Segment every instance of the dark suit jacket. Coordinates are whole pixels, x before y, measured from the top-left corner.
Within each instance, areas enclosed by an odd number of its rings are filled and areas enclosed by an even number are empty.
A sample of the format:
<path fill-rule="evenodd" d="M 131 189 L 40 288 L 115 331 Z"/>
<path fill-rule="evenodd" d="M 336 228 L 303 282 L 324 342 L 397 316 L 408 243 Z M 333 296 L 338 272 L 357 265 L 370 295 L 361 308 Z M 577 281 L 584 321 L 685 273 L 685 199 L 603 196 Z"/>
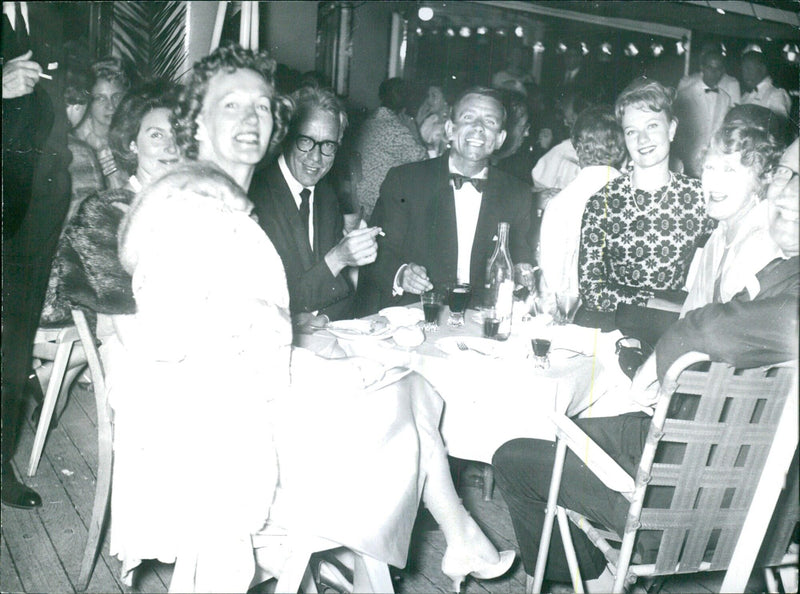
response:
<path fill-rule="evenodd" d="M 419 297 L 415 295 L 392 296 L 393 279 L 401 264 L 413 262 L 425 266 L 434 287 L 453 282 L 456 277 L 458 250 L 454 194 L 449 181 L 448 153 L 438 158 L 396 167 L 389 171 L 382 185 L 379 198 L 370 221 L 371 225 L 382 227 L 386 237 L 379 238 L 379 252 L 375 263 L 362 269 L 359 282 L 356 313 L 364 316 L 389 305 L 413 303 Z M 495 168 L 490 167 L 487 186 L 483 196 L 471 254 L 470 283 L 475 287 L 484 287 L 486 264 L 494 249 L 498 222 L 505 221 L 510 223 L 509 247 L 513 263 L 533 262 L 534 254 L 530 241 L 532 201 L 530 186 Z"/>
<path fill-rule="evenodd" d="M 324 178 L 315 186 L 314 203 L 314 247 L 313 252 L 301 222 L 298 208 L 280 169 L 277 161 L 254 175 L 248 194 L 255 206 L 254 211 L 257 215 L 261 226 L 267 234 L 281 257 L 285 269 L 290 297 L 290 306 L 292 314 L 318 310 L 333 320 L 352 317 L 353 299 L 353 289 L 344 272 L 334 278 L 324 259 L 325 254 L 342 239 L 343 218 L 337 197 L 329 183 Z"/>
<path fill-rule="evenodd" d="M 70 178 L 68 170 L 71 154 L 67 147 L 67 120 L 60 89 L 65 70 L 61 53 L 63 21 L 58 3 L 28 2 L 30 42 L 34 60 L 52 75 L 54 80 L 40 79 L 33 93 L 19 98 L 2 100 L 3 121 L 2 140 L 3 153 L 2 308 L 2 459 L 7 461 L 14 446 L 15 405 L 23 396 L 23 387 L 31 368 L 31 350 L 45 296 L 51 264 L 70 199 Z M 7 19 L 3 16 L 2 47 L 3 63 L 24 53 L 17 47 Z M 48 63 L 61 61 L 58 69 L 48 71 Z"/>
<path fill-rule="evenodd" d="M 62 56 L 61 33 L 62 20 L 56 6 L 51 3 L 29 2 L 28 7 L 30 48 L 33 52 L 32 60 L 38 62 L 44 71 L 52 76 L 54 80 L 40 79 L 32 93 L 18 98 L 2 100 L 3 122 L 2 144 L 3 148 L 3 235 L 5 239 L 12 238 L 18 231 L 28 210 L 32 194 L 37 193 L 37 200 L 59 197 L 52 203 L 38 206 L 51 212 L 36 214 L 36 226 L 41 226 L 44 217 L 48 221 L 46 232 L 39 231 L 39 235 L 48 235 L 56 226 L 59 232 L 68 204 L 68 177 L 66 170 L 70 157 L 66 144 L 67 123 L 63 99 L 63 82 L 65 69 Z M 13 31 L 7 17 L 2 15 L 2 52 L 3 64 L 25 52 L 17 46 Z M 60 204 L 64 186 L 67 186 L 67 202 Z M 62 61 L 56 70 L 48 70 L 48 64 Z M 37 176 L 36 167 L 41 170 Z"/>
<path fill-rule="evenodd" d="M 745 289 L 726 304 L 710 304 L 692 311 L 669 328 L 659 341 L 656 348 L 658 375 L 660 380 L 674 361 L 683 354 L 692 351 L 707 353 L 715 361 L 724 361 L 737 367 L 756 367 L 796 359 L 798 355 L 798 295 L 800 291 L 800 259 L 796 256 L 786 260 L 774 260 L 757 274 L 761 290 L 751 301 Z"/>

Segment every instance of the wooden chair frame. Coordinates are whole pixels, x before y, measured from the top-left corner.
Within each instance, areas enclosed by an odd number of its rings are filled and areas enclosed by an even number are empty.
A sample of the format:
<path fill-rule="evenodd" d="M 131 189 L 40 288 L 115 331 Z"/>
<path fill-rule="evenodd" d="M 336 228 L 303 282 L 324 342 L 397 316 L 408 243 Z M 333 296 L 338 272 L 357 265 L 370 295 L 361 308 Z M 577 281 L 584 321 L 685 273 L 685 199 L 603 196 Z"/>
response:
<path fill-rule="evenodd" d="M 93 384 L 97 414 L 98 448 L 98 463 L 94 501 L 88 531 L 86 544 L 82 558 L 77 586 L 78 591 L 85 591 L 91 578 L 100 548 L 105 521 L 108 511 L 110 501 L 113 458 L 113 424 L 111 411 L 108 403 L 104 372 L 94 335 L 82 310 L 73 308 L 72 314 L 75 327 L 85 350 Z"/>
<path fill-rule="evenodd" d="M 707 371 L 688 368 L 709 358 L 701 353 L 687 353 L 672 365 L 662 384 L 635 481 L 566 417 L 555 415 L 557 446 L 545 521 L 534 577 L 528 586 L 533 593 L 541 590 L 554 519 L 558 520 L 576 593 L 583 591 L 577 560 L 569 534 L 568 519 L 581 528 L 605 555 L 615 574 L 614 592 L 622 592 L 639 577 L 726 570 L 721 592 L 744 591 L 798 442 L 797 363 L 741 371 L 721 363 L 711 363 Z M 631 501 L 623 536 L 597 530 L 585 517 L 557 505 L 563 465 L 568 446 L 607 485 Z M 638 530 L 662 530 L 661 544 L 655 563 L 630 565 Z M 667 418 L 674 394 L 701 396 L 692 421 Z M 644 506 L 646 490 L 654 485 L 674 488 L 670 509 L 652 509 Z M 661 441 L 685 444 L 683 461 L 677 464 L 654 461 Z M 618 551 L 608 543 L 608 538 L 622 541 Z"/>
<path fill-rule="evenodd" d="M 37 332 L 34 342 L 34 358 L 49 360 L 52 356 L 52 367 L 49 380 L 44 388 L 45 392 L 27 470 L 29 478 L 36 474 L 57 402 L 61 398 L 66 397 L 74 380 L 85 367 L 85 363 L 74 364 L 70 368 L 70 360 L 75 349 L 75 343 L 81 340 L 74 324 L 61 328 L 40 328 Z"/>

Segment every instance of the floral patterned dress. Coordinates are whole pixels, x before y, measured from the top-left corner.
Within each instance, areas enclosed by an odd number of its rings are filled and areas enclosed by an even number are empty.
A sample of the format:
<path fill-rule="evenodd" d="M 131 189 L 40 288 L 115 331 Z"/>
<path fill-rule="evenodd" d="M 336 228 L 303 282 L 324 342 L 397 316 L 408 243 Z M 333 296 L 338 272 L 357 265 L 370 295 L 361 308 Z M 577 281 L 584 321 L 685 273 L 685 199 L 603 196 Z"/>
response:
<path fill-rule="evenodd" d="M 614 180 L 589 199 L 583 215 L 579 264 L 579 282 L 581 296 L 586 309 L 612 313 L 620 302 L 643 306 L 658 291 L 680 290 L 683 286 L 688 267 L 696 248 L 706 240 L 714 226 L 713 220 L 707 217 L 699 180 L 672 172 L 669 184 L 653 192 L 633 189 L 629 175 L 623 175 Z"/>

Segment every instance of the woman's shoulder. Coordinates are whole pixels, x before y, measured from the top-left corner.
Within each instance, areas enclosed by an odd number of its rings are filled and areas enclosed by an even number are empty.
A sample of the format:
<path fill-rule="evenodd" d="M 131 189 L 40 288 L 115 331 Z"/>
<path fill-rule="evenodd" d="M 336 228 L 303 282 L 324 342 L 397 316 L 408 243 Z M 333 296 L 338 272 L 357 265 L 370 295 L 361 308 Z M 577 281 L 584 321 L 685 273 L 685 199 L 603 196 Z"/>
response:
<path fill-rule="evenodd" d="M 702 185 L 700 179 L 694 178 L 682 173 L 673 172 L 672 174 L 671 185 L 678 190 L 690 190 L 700 192 L 702 191 Z"/>
<path fill-rule="evenodd" d="M 631 187 L 629 174 L 623 173 L 612 179 L 605 184 L 590 197 L 590 201 L 602 201 L 605 209 L 605 201 L 612 197 L 626 196 L 630 193 Z"/>

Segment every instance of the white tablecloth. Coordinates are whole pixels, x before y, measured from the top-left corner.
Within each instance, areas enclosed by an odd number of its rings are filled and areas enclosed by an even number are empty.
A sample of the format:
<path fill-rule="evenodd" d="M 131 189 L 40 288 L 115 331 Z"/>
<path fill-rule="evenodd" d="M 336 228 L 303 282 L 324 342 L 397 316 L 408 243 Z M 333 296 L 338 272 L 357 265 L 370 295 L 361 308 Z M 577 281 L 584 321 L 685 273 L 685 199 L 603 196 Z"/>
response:
<path fill-rule="evenodd" d="M 428 333 L 424 344 L 412 349 L 399 347 L 392 339 L 380 340 L 365 338 L 337 341 L 349 355 L 376 359 L 390 366 L 408 366 L 423 375 L 437 390 L 445 402 L 441 431 L 450 454 L 456 457 L 490 463 L 495 450 L 508 440 L 519 437 L 554 439 L 554 433 L 546 413 L 552 409 L 572 415 L 580 413 L 598 416 L 597 401 L 600 396 L 623 388 L 629 382 L 619 370 L 613 347 L 620 332 L 602 333 L 598 330 L 573 326 L 548 326 L 542 318 L 515 322 L 510 339 L 500 346 L 504 354 L 500 359 L 469 352 L 446 353 L 436 346 L 436 341 L 446 337 L 473 337 L 482 335 L 476 312 L 467 311 L 465 326 L 454 329 L 442 324 L 437 332 Z M 549 370 L 536 369 L 532 359 L 525 358 L 531 352 L 530 339 L 534 337 L 550 337 L 552 343 Z M 336 339 L 325 330 L 314 335 L 300 337 L 299 344 L 318 351 L 323 350 Z M 559 349 L 573 349 L 587 354 L 571 357 L 574 353 Z"/>

